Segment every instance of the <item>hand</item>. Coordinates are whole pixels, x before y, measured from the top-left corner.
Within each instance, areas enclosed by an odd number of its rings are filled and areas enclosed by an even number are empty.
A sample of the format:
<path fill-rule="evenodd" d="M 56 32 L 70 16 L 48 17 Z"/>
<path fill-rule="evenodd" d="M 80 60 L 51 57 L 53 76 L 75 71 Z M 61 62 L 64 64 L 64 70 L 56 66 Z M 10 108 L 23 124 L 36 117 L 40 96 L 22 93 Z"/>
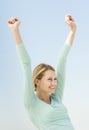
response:
<path fill-rule="evenodd" d="M 13 30 L 19 29 L 18 28 L 20 24 L 20 22 L 18 18 L 14 17 L 13 17 L 9 19 L 8 22 L 8 26 Z"/>
<path fill-rule="evenodd" d="M 17 44 L 21 44 L 22 42 L 22 40 L 19 29 L 20 22 L 18 18 L 14 17 L 10 18 L 8 21 L 8 25 L 10 28 L 13 35 L 14 39 L 16 43 Z"/>
<path fill-rule="evenodd" d="M 69 14 L 65 16 L 65 21 L 71 29 L 74 33 L 76 30 L 76 25 L 74 21 L 74 18 Z"/>

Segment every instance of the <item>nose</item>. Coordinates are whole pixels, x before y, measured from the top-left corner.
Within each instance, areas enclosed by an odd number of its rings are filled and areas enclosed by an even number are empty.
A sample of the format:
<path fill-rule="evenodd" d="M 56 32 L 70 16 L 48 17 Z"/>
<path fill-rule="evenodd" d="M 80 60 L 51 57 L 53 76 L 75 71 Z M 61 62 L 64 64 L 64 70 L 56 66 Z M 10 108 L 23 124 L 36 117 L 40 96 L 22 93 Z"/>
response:
<path fill-rule="evenodd" d="M 52 80 L 51 84 L 54 86 L 58 85 L 57 84 L 57 81 L 56 80 Z"/>

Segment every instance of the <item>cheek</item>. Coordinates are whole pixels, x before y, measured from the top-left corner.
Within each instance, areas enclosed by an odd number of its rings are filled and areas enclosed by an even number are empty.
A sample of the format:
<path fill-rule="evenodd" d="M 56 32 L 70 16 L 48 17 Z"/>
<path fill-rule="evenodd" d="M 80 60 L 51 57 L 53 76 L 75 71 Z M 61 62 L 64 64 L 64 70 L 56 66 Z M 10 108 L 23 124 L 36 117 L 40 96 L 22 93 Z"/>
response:
<path fill-rule="evenodd" d="M 43 80 L 40 82 L 40 86 L 44 86 L 46 82 Z"/>
<path fill-rule="evenodd" d="M 50 83 L 45 80 L 44 80 L 40 82 L 40 85 L 43 86 L 48 86 Z"/>
<path fill-rule="evenodd" d="M 54 85 L 57 86 L 57 81 L 55 81 Z"/>

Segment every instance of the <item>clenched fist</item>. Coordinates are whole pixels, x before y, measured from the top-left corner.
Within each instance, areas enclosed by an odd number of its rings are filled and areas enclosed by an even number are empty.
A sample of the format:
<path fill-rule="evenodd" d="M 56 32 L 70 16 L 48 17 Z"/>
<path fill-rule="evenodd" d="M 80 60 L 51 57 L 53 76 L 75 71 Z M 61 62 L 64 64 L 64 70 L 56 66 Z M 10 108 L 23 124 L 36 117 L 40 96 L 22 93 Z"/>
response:
<path fill-rule="evenodd" d="M 71 17 L 73 16 L 69 14 L 65 16 L 65 21 L 71 29 L 73 31 L 77 30 L 76 29 L 76 25 L 73 17 Z"/>
<path fill-rule="evenodd" d="M 8 25 L 11 29 L 15 30 L 16 28 L 17 30 L 20 24 L 20 20 L 18 18 L 14 17 L 10 18 L 8 21 Z"/>

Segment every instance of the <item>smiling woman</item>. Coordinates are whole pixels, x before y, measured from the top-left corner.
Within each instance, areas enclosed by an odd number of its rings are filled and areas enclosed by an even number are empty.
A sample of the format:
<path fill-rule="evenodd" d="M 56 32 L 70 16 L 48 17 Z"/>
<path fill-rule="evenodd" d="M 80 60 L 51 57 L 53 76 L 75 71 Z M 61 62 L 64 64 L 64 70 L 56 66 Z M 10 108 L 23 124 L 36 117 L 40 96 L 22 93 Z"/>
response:
<path fill-rule="evenodd" d="M 44 75 L 40 77 L 42 78 L 37 78 L 36 76 L 36 78 L 34 82 L 34 83 L 36 87 L 36 95 L 41 99 L 50 104 L 51 101 L 49 97 L 49 93 L 54 93 L 55 91 L 55 90 L 57 83 L 55 71 L 50 69 L 50 68 L 52 68 L 51 66 L 49 69 L 44 71 L 42 74 L 42 71 L 40 75 Z M 44 65 L 47 66 L 49 65 Z"/>
<path fill-rule="evenodd" d="M 25 48 L 24 44 L 20 35 L 19 29 L 20 21 L 18 18 L 10 18 L 8 22 L 8 26 L 9 26 L 11 30 L 16 43 L 16 46 L 21 63 L 23 68 L 24 84 L 24 89 L 25 87 L 24 94 L 24 103 L 27 110 L 29 114 L 31 120 L 36 127 L 40 130 L 74 130 L 74 128 L 69 117 L 67 109 L 62 102 L 64 88 L 65 78 L 65 70 L 67 57 L 74 39 L 75 34 L 76 30 L 76 25 L 72 16 L 70 15 L 66 15 L 65 20 L 68 25 L 70 28 L 71 29 L 67 38 L 66 42 L 61 50 L 58 62 L 57 72 L 55 72 L 55 70 L 52 66 L 45 64 L 39 64 L 34 70 L 32 75 L 31 62 L 31 61 L 29 56 Z M 35 92 L 34 90 L 35 87 Z"/>
<path fill-rule="evenodd" d="M 56 78 L 55 70 L 52 66 L 45 64 L 41 63 L 43 64 L 40 64 L 34 69 L 33 74 L 33 80 L 35 88 L 36 91 L 37 86 L 41 86 L 39 85 L 38 84 L 40 80 L 41 82 L 41 78 L 42 80 L 45 76 L 46 80 L 50 80 L 50 81 L 54 80 L 51 74 L 52 73 L 54 73 L 53 77 L 54 75 Z M 50 71 L 51 71 L 51 72 L 50 73 Z"/>

